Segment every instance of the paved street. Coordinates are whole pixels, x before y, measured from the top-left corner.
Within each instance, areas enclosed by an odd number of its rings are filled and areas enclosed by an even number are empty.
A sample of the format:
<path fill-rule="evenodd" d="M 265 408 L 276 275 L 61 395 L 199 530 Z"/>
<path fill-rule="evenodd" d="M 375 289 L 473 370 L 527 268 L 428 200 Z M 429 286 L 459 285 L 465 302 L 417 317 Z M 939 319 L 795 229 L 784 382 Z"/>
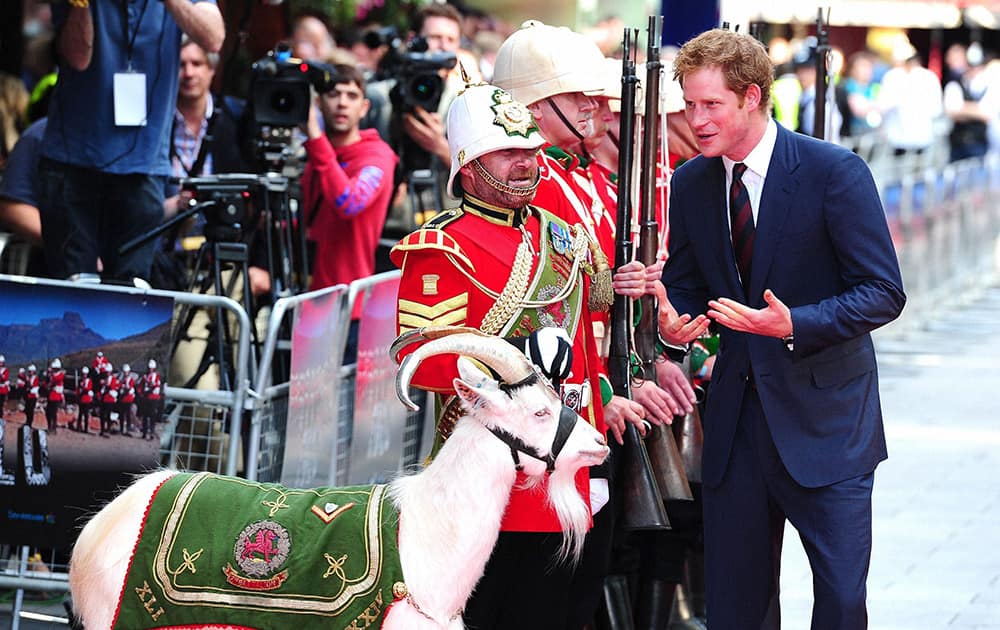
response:
<path fill-rule="evenodd" d="M 874 498 L 874 543 L 869 585 L 869 613 L 871 630 L 1000 630 L 1000 390 L 1000 287 L 991 289 L 968 304 L 957 306 L 941 320 L 904 335 L 891 330 L 877 337 L 882 398 L 890 458 L 876 470 Z M 808 565 L 794 529 L 786 530 L 782 577 L 783 629 L 808 630 L 811 607 L 811 580 Z"/>

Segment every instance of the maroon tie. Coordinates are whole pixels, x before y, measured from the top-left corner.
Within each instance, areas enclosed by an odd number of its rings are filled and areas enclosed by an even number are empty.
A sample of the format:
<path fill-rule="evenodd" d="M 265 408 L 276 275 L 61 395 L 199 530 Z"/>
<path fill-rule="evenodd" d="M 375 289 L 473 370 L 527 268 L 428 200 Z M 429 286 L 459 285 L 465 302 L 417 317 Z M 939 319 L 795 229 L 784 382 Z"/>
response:
<path fill-rule="evenodd" d="M 747 168 L 744 163 L 734 163 L 732 171 L 732 180 L 729 197 L 732 239 L 736 261 L 745 293 L 749 291 L 750 276 L 755 230 L 751 205 L 747 189 L 742 181 L 742 177 Z"/>

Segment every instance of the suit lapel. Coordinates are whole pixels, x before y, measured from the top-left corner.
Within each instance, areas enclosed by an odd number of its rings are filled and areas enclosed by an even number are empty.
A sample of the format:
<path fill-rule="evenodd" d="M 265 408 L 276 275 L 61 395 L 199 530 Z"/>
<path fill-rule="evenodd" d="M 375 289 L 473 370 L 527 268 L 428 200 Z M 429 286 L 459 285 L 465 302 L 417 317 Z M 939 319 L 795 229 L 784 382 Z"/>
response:
<path fill-rule="evenodd" d="M 767 275 L 777 252 L 776 243 L 790 211 L 799 183 L 798 178 L 794 175 L 799 163 L 798 152 L 791 133 L 778 124 L 778 133 L 763 190 L 758 214 L 752 264 L 749 305 L 756 307 L 765 305 L 762 296 Z"/>

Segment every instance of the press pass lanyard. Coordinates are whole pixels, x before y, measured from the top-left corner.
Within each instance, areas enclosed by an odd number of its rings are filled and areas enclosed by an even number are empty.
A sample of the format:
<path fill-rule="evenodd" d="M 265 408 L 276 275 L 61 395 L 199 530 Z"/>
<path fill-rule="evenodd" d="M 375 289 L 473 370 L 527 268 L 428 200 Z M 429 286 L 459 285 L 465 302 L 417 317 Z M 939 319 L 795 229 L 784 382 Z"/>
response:
<path fill-rule="evenodd" d="M 115 126 L 145 126 L 147 118 L 146 103 L 147 105 L 146 78 L 145 73 L 135 71 L 132 66 L 132 56 L 136 40 L 149 0 L 144 0 L 136 24 L 134 32 L 129 36 L 129 0 L 121 0 L 124 36 L 126 46 L 126 58 L 125 71 L 114 73 L 113 83 Z"/>
<path fill-rule="evenodd" d="M 141 23 L 147 8 L 149 0 L 144 0 L 136 24 L 134 32 L 129 36 L 129 12 L 128 10 L 129 0 L 122 0 L 121 4 L 123 16 L 124 41 L 126 42 L 126 70 L 130 72 L 133 70 L 132 65 L 132 56 L 136 39 L 141 26 Z"/>

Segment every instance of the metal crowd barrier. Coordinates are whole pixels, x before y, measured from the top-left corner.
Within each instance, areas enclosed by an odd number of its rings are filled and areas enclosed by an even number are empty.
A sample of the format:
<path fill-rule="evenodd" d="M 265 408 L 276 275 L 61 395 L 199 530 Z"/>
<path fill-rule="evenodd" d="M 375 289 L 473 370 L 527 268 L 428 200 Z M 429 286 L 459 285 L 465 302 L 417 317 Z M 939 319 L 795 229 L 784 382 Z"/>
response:
<path fill-rule="evenodd" d="M 195 390 L 166 385 L 164 396 L 164 414 L 167 420 L 156 427 L 160 435 L 159 464 L 185 470 L 200 471 L 204 470 L 233 475 L 237 473 L 240 454 L 241 423 L 250 380 L 249 370 L 253 362 L 250 353 L 250 320 L 242 305 L 227 297 L 98 284 L 75 283 L 0 274 L 0 280 L 30 285 L 72 288 L 88 291 L 121 293 L 140 297 L 147 296 L 170 298 L 176 305 L 185 305 L 214 311 L 221 308 L 236 323 L 234 363 L 235 375 L 233 390 Z M 11 629 L 17 630 L 21 617 L 66 624 L 66 619 L 22 611 L 25 591 L 68 592 L 68 568 L 54 549 L 33 555 L 29 546 L 6 545 L 0 554 L 0 588 L 15 589 Z"/>
<path fill-rule="evenodd" d="M 879 181 L 879 188 L 897 252 L 908 300 L 902 316 L 886 330 L 904 334 L 910 328 L 924 324 L 943 308 L 950 308 L 958 300 L 967 299 L 995 280 L 997 269 L 997 245 L 1000 234 L 1000 207 L 995 200 L 1000 188 L 1000 155 L 991 152 L 984 158 L 970 158 L 938 167 L 906 172 Z"/>
<path fill-rule="evenodd" d="M 292 327 L 288 319 L 302 305 L 331 296 L 338 301 L 335 309 L 339 314 L 338 325 L 331 337 L 323 342 L 334 357 L 343 357 L 351 325 L 351 315 L 359 301 L 363 306 L 376 285 L 395 280 L 401 272 L 391 271 L 355 281 L 348 287 L 343 285 L 279 299 L 273 308 L 261 356 L 260 369 L 247 403 L 252 408 L 249 461 L 257 461 L 256 472 L 248 466 L 248 476 L 259 481 L 277 482 L 281 479 L 287 450 L 295 450 L 288 442 L 297 440 L 298 428 L 287 425 L 289 405 L 290 382 L 286 373 L 279 376 L 282 355 L 290 353 L 290 342 L 287 331 Z M 358 365 L 354 362 L 340 364 L 325 406 L 337 414 L 328 420 L 335 421 L 335 441 L 331 444 L 324 474 L 317 475 L 317 485 L 347 485 L 352 464 L 350 455 L 355 426 L 355 390 Z M 402 453 L 398 466 L 384 473 L 392 474 L 417 464 L 430 448 L 433 422 L 426 419 L 433 413 L 432 405 L 424 404 L 426 393 L 414 389 L 411 394 L 422 410 L 408 414 L 404 431 Z M 327 444 L 329 436 L 312 433 L 313 438 Z"/>

